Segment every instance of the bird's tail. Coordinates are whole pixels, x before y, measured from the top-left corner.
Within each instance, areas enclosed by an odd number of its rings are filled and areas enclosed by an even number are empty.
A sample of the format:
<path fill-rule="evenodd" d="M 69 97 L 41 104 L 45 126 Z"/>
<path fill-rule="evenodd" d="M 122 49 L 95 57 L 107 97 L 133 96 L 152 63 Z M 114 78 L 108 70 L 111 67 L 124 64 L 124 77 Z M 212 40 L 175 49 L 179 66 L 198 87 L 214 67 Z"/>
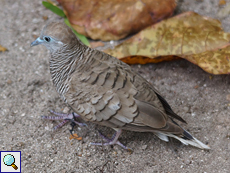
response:
<path fill-rule="evenodd" d="M 205 149 L 209 150 L 210 148 L 210 147 L 204 144 L 200 141 L 192 136 L 190 133 L 185 130 L 184 129 L 183 135 L 184 136 L 180 137 L 176 135 L 169 133 L 165 132 L 167 133 L 161 132 L 155 132 L 156 136 L 157 136 L 162 140 L 168 142 L 168 137 L 172 137 L 178 140 L 184 144 L 187 145 L 191 145 L 201 149 Z"/>

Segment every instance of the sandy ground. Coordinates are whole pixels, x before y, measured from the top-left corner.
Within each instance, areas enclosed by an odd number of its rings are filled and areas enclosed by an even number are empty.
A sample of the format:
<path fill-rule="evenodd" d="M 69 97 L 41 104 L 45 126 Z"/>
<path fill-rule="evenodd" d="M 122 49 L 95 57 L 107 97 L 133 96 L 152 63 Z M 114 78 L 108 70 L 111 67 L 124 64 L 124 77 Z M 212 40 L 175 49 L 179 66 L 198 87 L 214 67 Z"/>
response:
<path fill-rule="evenodd" d="M 88 127 L 74 128 L 77 134 L 83 137 L 82 141 L 69 139 L 70 124 L 53 133 L 52 129 L 58 122 L 43 121 L 39 116 L 43 115 L 50 115 L 49 108 L 61 112 L 66 106 L 60 99 L 51 83 L 48 64 L 48 52 L 43 46 L 30 48 L 30 43 L 34 40 L 33 35 L 39 35 L 41 29 L 46 22 L 42 16 L 48 16 L 48 21 L 59 18 L 41 5 L 41 1 L 21 0 L 0 0 L 0 44 L 10 50 L 0 54 L 0 151 L 17 150 L 22 151 L 22 172 L 59 172 L 63 173 L 84 172 L 186 172 L 228 173 L 230 169 L 230 103 L 226 96 L 230 94 L 230 79 L 228 75 L 215 76 L 207 73 L 198 67 L 184 60 L 139 66 L 132 66 L 158 88 L 171 105 L 175 112 L 182 116 L 189 124 L 183 126 L 196 137 L 211 147 L 211 151 L 204 151 L 193 147 L 185 146 L 174 140 L 170 143 L 163 142 L 150 133 L 124 132 L 119 140 L 135 151 L 131 154 L 118 146 L 110 147 L 90 146 L 89 142 L 100 142 L 102 138 L 98 137 L 97 129 L 112 134 L 107 128 L 101 127 L 88 123 Z M 209 16 L 220 19 L 226 31 L 230 32 L 230 15 L 219 15 L 224 7 L 218 6 L 219 0 L 185 0 L 178 3 L 177 13 L 190 10 Z"/>

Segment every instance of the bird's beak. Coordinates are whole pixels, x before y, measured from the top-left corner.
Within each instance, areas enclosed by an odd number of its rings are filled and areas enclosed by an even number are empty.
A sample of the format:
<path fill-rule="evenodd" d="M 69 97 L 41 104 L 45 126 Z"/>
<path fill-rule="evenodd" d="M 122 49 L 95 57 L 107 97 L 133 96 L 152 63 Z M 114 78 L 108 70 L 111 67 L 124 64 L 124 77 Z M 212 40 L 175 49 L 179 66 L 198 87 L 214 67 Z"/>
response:
<path fill-rule="evenodd" d="M 34 46 L 41 44 L 43 42 L 42 38 L 41 40 L 39 36 L 36 40 L 31 43 L 31 47 Z"/>

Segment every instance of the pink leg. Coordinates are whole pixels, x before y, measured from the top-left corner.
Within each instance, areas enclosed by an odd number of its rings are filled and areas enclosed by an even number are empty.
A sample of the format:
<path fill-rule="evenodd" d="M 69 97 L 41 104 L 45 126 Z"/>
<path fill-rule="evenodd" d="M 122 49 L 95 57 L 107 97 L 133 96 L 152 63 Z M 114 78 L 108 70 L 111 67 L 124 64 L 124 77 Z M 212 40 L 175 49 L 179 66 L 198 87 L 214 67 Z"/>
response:
<path fill-rule="evenodd" d="M 121 143 L 120 142 L 118 139 L 120 135 L 122 132 L 122 130 L 120 129 L 116 132 L 115 133 L 111 139 L 108 138 L 103 135 L 99 132 L 99 134 L 103 139 L 107 141 L 106 143 L 91 143 L 91 145 L 97 145 L 101 146 L 104 145 L 102 146 L 112 145 L 116 144 L 127 150 L 133 150 L 127 147 Z"/>
<path fill-rule="evenodd" d="M 56 130 L 60 128 L 65 125 L 68 121 L 69 120 L 65 120 L 63 121 L 56 126 L 55 125 L 54 130 Z"/>
<path fill-rule="evenodd" d="M 52 110 L 50 110 L 51 113 L 58 116 L 59 117 L 47 116 L 42 116 L 41 115 L 42 119 L 55 120 L 65 120 L 61 122 L 61 123 L 54 127 L 54 130 L 56 130 L 64 125 L 68 122 L 70 121 L 74 123 L 76 126 L 76 124 L 80 126 L 86 126 L 86 124 L 84 123 L 80 123 L 74 120 L 75 118 L 79 118 L 80 117 L 79 115 L 75 113 L 69 114 L 59 113 Z"/>

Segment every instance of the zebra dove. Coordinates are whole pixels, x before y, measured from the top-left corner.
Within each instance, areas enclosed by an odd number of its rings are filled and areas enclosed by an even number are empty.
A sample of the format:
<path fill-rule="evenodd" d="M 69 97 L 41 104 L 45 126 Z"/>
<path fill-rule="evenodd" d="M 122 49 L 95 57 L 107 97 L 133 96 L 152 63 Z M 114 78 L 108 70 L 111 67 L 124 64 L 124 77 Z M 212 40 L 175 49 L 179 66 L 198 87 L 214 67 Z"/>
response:
<path fill-rule="evenodd" d="M 128 148 L 120 143 L 118 139 L 123 129 L 138 132 L 152 132 L 162 140 L 168 141 L 168 137 L 173 137 L 180 141 L 186 145 L 191 145 L 203 149 L 211 149 L 195 138 L 175 122 L 175 119 L 185 123 L 185 121 L 173 111 L 167 102 L 154 87 L 141 76 L 134 71 L 130 66 L 115 58 L 103 52 L 88 47 L 81 43 L 69 27 L 62 22 L 51 22 L 44 27 L 40 35 L 35 41 L 31 43 L 31 46 L 42 44 L 50 51 L 51 56 L 49 60 L 50 66 L 50 70 L 53 83 L 61 97 L 72 109 L 76 113 L 62 116 L 62 114 L 52 112 L 60 117 L 56 119 L 64 119 L 63 125 L 69 119 L 73 119 L 80 116 L 83 120 L 95 123 L 112 128 L 116 131 L 115 135 L 110 139 L 103 137 L 108 142 L 104 143 L 93 143 L 93 145 L 110 145 L 117 144 L 126 149 Z"/>

